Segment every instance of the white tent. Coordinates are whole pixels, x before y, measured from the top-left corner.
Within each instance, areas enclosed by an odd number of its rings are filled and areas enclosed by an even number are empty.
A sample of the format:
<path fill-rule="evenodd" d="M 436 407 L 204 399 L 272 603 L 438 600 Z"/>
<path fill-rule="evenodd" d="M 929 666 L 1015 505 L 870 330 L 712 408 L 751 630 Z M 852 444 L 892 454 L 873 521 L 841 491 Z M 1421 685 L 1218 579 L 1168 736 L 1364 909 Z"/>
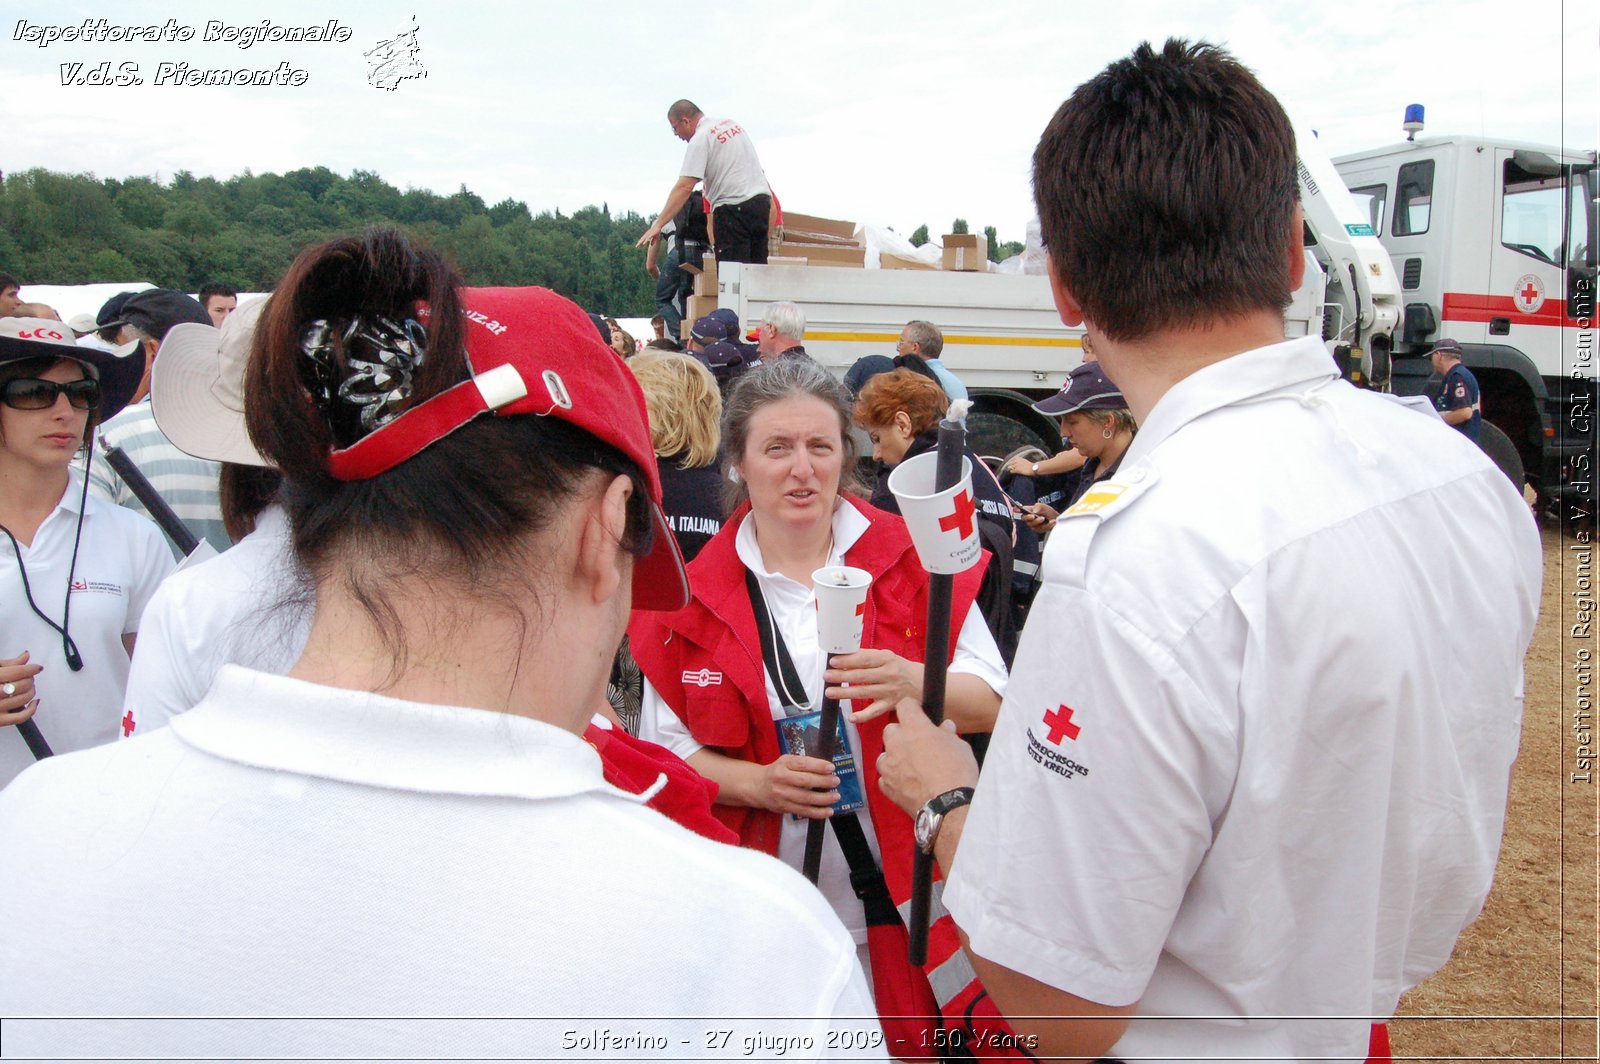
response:
<path fill-rule="evenodd" d="M 145 290 L 156 286 L 146 281 L 132 281 L 123 283 L 99 283 L 79 285 L 22 284 L 19 296 L 26 302 L 42 303 L 53 308 L 64 323 L 79 314 L 84 313 L 94 317 L 106 300 L 121 292 Z"/>
<path fill-rule="evenodd" d="M 19 292 L 23 301 L 47 304 L 56 311 L 63 322 L 69 321 L 77 314 L 85 313 L 94 317 L 109 298 L 121 292 L 140 291 L 157 286 L 147 281 L 71 285 L 23 284 Z M 240 304 L 268 293 L 241 293 L 238 297 Z"/>

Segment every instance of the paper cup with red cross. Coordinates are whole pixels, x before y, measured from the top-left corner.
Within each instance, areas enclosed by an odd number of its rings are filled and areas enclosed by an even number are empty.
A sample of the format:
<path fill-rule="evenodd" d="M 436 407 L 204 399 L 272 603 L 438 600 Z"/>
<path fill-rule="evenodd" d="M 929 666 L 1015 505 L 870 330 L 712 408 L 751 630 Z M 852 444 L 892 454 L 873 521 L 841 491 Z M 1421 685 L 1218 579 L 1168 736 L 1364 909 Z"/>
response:
<path fill-rule="evenodd" d="M 922 564 L 930 573 L 951 574 L 967 570 L 980 559 L 981 548 L 977 525 L 977 514 L 971 483 L 972 472 L 970 460 L 964 455 L 961 460 L 961 474 L 955 486 L 941 492 L 934 490 L 938 454 L 930 451 L 900 463 L 891 473 L 887 485 L 897 499 Z"/>
<path fill-rule="evenodd" d="M 867 596 L 871 581 L 871 574 L 862 569 L 845 566 L 827 566 L 813 572 L 818 627 L 819 647 L 824 654 L 852 653 L 861 647 Z"/>

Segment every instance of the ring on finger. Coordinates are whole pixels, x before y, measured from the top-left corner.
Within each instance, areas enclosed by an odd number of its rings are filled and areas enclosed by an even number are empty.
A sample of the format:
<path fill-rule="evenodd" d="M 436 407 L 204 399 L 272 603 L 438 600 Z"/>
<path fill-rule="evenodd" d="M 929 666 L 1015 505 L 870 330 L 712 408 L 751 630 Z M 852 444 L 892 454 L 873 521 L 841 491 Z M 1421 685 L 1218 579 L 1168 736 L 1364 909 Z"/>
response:
<path fill-rule="evenodd" d="M 15 695 L 17 691 L 17 685 L 13 682 L 7 682 L 0 686 L 0 693 L 9 698 Z"/>

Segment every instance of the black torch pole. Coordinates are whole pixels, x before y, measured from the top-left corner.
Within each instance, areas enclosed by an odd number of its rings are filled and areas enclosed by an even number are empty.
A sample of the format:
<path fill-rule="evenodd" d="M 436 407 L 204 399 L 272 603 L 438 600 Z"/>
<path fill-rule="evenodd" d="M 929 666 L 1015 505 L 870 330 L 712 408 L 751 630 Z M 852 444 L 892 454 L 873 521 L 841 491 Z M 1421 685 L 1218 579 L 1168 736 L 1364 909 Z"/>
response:
<path fill-rule="evenodd" d="M 953 584 L 953 574 L 930 573 L 924 664 L 923 709 L 935 726 L 943 722 L 950 642 Z M 908 957 L 911 964 L 919 966 L 926 962 L 931 903 L 933 857 L 918 848 L 914 854 Z M 959 482 L 965 434 L 964 423 L 947 417 L 939 423 L 934 491 L 941 493 Z"/>
<path fill-rule="evenodd" d="M 838 728 L 840 707 L 837 699 L 825 697 L 821 708 L 819 726 L 821 734 L 820 747 L 815 756 L 832 763 L 837 747 L 836 735 Z M 807 879 L 816 884 L 819 878 L 823 840 L 828 822 L 826 818 L 809 820 L 802 870 Z"/>
<path fill-rule="evenodd" d="M 177 515 L 129 457 L 119 447 L 107 444 L 102 439 L 101 444 L 107 461 L 149 513 L 151 517 L 186 557 L 193 553 L 200 541 Z"/>
<path fill-rule="evenodd" d="M 42 760 L 53 755 L 53 753 L 34 720 L 30 719 L 15 726 L 17 731 L 36 760 Z"/>

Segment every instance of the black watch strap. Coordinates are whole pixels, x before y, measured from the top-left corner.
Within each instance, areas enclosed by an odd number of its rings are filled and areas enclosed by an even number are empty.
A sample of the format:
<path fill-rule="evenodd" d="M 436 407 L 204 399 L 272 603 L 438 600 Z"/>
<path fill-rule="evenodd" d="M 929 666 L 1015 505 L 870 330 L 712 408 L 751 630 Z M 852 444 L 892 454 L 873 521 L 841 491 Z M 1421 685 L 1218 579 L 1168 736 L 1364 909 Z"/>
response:
<path fill-rule="evenodd" d="M 973 787 L 958 787 L 945 792 L 929 800 L 924 806 L 932 813 L 942 816 L 954 810 L 970 803 L 975 792 Z"/>

